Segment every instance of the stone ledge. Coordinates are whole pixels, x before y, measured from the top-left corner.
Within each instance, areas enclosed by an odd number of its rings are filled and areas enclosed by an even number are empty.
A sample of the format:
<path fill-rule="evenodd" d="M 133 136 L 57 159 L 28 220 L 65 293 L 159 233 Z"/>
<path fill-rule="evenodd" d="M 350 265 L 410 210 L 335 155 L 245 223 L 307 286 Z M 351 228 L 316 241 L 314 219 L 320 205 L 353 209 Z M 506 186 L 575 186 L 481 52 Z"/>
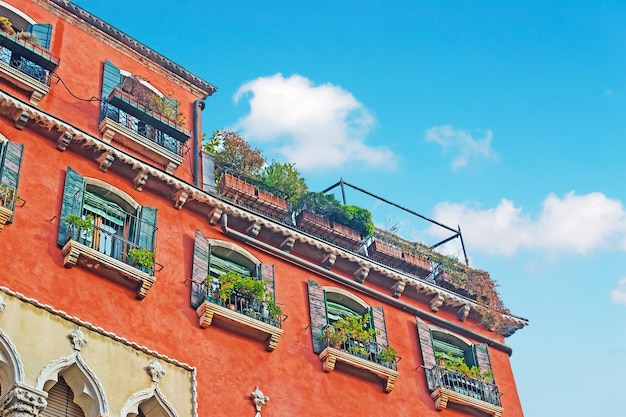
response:
<path fill-rule="evenodd" d="M 109 118 L 104 118 L 98 127 L 103 136 L 103 140 L 108 144 L 113 140 L 118 142 L 160 164 L 166 166 L 165 172 L 172 174 L 183 161 L 183 157 L 144 137 L 136 132 Z"/>
<path fill-rule="evenodd" d="M 199 323 L 200 327 L 205 328 L 209 327 L 212 323 L 215 315 L 242 329 L 250 329 L 256 332 L 267 334 L 266 347 L 266 351 L 274 351 L 283 332 L 282 329 L 232 310 L 210 302 L 205 301 L 197 308 L 196 312 L 199 318 Z"/>
<path fill-rule="evenodd" d="M 452 402 L 477 409 L 486 413 L 494 417 L 501 417 L 503 412 L 503 408 L 492 404 L 455 391 L 447 388 L 440 387 L 431 393 L 431 396 L 435 402 L 436 409 L 440 411 L 447 408 L 448 402 Z"/>
<path fill-rule="evenodd" d="M 12 67 L 4 62 L 0 62 L 0 77 L 15 85 L 20 88 L 31 92 L 30 103 L 36 106 L 42 98 L 49 92 L 50 87 L 31 77 L 27 74 L 17 69 Z"/>
<path fill-rule="evenodd" d="M 384 392 L 390 392 L 394 389 L 396 380 L 400 372 L 378 364 L 332 347 L 326 347 L 319 355 L 319 356 L 323 363 L 323 368 L 325 372 L 330 372 L 334 370 L 337 361 L 344 363 L 357 368 L 366 370 L 385 380 Z"/>
<path fill-rule="evenodd" d="M 78 263 L 79 257 L 85 258 L 84 266 L 88 268 L 96 270 L 102 267 L 109 271 L 115 272 L 126 280 L 131 282 L 133 288 L 136 288 L 136 298 L 141 300 L 147 295 L 148 291 L 156 280 L 156 278 L 136 268 L 89 247 L 74 240 L 69 240 L 62 249 L 62 253 L 64 257 L 64 267 L 71 268 Z"/>
<path fill-rule="evenodd" d="M 13 211 L 1 206 L 0 207 L 0 231 L 2 231 L 4 227 L 4 226 L 11 217 L 13 215 Z"/>

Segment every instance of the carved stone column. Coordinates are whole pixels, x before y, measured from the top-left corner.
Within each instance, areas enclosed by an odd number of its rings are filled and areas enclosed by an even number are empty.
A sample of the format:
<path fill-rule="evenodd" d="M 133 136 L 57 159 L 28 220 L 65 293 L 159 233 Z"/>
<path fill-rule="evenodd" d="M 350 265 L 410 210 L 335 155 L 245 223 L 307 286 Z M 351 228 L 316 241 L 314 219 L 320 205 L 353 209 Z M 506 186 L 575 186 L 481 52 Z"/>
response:
<path fill-rule="evenodd" d="M 0 417 L 37 417 L 42 410 L 47 406 L 47 393 L 39 391 L 33 388 L 17 383 L 12 388 L 2 399 L 0 403 Z"/>

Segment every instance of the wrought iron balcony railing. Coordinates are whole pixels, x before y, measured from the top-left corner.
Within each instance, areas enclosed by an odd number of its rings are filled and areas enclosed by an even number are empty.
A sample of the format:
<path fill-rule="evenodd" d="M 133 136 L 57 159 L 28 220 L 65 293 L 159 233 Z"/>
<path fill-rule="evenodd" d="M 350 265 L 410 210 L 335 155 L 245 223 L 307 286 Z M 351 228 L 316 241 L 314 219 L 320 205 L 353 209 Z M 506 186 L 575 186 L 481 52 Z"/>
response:
<path fill-rule="evenodd" d="M 156 127 L 157 123 L 154 123 L 154 120 L 147 117 L 139 117 L 121 109 L 110 102 L 106 101 L 102 104 L 101 121 L 107 118 L 153 142 L 165 149 L 182 157 L 184 155 L 186 147 L 185 143 L 178 140 Z"/>
<path fill-rule="evenodd" d="M 224 300 L 218 298 L 214 296 L 214 293 L 219 290 L 219 285 L 215 283 L 207 288 L 206 300 L 211 303 L 216 304 L 259 321 L 266 323 L 277 328 L 281 328 L 281 321 L 274 318 L 270 317 L 266 305 L 256 300 L 252 300 L 235 291 L 228 299 Z"/>
<path fill-rule="evenodd" d="M 500 394 L 498 388 L 495 384 L 473 378 L 468 377 L 463 374 L 456 371 L 449 370 L 440 366 L 435 366 L 430 369 L 426 369 L 428 379 L 434 381 L 435 388 L 445 388 L 465 396 L 478 400 L 483 401 L 496 406 L 501 407 Z"/>
<path fill-rule="evenodd" d="M 50 74 L 59 66 L 59 59 L 48 50 L 37 44 L 21 39 L 16 35 L 12 35 L 5 32 L 0 32 L 0 61 L 5 63 L 44 84 L 50 87 Z"/>
<path fill-rule="evenodd" d="M 346 341 L 338 345 L 332 344 L 328 342 L 326 344 L 327 346 L 369 361 L 393 370 L 397 370 L 396 363 L 398 361 L 384 361 L 381 357 L 381 352 L 384 347 L 374 342 L 362 342 L 355 339 L 347 339 Z"/>

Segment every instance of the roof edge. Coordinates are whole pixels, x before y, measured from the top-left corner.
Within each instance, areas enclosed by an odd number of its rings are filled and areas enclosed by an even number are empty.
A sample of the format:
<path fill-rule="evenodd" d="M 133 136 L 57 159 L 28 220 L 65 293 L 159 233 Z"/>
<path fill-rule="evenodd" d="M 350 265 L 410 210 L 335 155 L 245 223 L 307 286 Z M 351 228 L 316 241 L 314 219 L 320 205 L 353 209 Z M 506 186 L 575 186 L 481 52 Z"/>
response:
<path fill-rule="evenodd" d="M 77 5 L 68 0 L 48 0 L 51 2 L 96 28 L 138 53 L 169 71 L 179 76 L 188 82 L 205 92 L 207 97 L 216 92 L 217 88 L 208 82 L 204 80 L 142 43 L 136 40 L 120 30 Z"/>

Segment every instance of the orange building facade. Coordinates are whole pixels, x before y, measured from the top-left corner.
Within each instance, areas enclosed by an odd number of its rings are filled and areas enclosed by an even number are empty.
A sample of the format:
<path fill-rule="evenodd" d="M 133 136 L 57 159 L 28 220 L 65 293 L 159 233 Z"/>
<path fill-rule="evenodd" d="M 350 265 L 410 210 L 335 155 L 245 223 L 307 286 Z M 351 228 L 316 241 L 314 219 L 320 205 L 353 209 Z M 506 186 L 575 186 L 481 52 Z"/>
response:
<path fill-rule="evenodd" d="M 339 227 L 321 232 L 326 225 L 300 215 L 298 223 L 282 200 L 226 174 L 215 187 L 211 157 L 201 150 L 201 116 L 204 103 L 217 90 L 212 85 L 68 1 L 60 0 L 0 0 L 0 14 L 10 22 L 9 28 L 0 17 L 0 408 L 4 416 L 143 416 L 148 417 L 346 415 L 375 416 L 523 416 L 503 335 L 526 326 L 526 320 L 506 313 L 501 318 L 503 332 L 493 331 L 481 324 L 480 308 L 473 298 L 440 285 L 432 261 L 410 259 L 411 254 L 385 249 L 384 242 L 351 243 Z M 227 295 L 226 274 L 264 283 L 263 300 L 256 299 L 237 283 Z M 351 320 L 360 320 L 368 340 L 352 335 L 334 340 L 328 332 Z M 446 365 L 455 360 L 480 371 L 471 377 Z M 398 357 L 383 354 L 393 345 Z"/>

